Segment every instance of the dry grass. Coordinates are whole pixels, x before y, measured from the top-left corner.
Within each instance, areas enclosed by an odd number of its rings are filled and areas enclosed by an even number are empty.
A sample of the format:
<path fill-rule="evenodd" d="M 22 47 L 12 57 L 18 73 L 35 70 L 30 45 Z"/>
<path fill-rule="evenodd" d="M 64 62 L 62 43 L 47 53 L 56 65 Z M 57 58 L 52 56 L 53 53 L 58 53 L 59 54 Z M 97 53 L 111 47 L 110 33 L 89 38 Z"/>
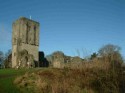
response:
<path fill-rule="evenodd" d="M 60 68 L 49 68 L 35 71 L 31 73 L 27 73 L 24 75 L 16 78 L 14 82 L 14 83 L 18 85 L 18 87 L 30 90 L 31 92 L 31 89 L 33 93 L 124 93 L 125 88 L 122 88 L 125 83 L 125 75 L 123 75 L 121 68 L 118 67 L 120 66 L 115 66 L 113 62 L 113 66 L 111 61 L 110 63 L 109 60 L 101 59 L 99 60 L 95 59 L 91 62 L 84 62 L 78 65 L 79 64 L 73 64 L 73 66 L 59 69 Z"/>
<path fill-rule="evenodd" d="M 118 72 L 113 73 L 112 69 L 111 68 L 105 69 L 100 68 L 98 63 L 98 65 L 98 68 L 93 61 L 93 65 L 95 65 L 96 66 L 93 66 L 92 67 L 86 63 L 82 69 L 71 69 L 67 68 L 61 69 L 50 68 L 43 70 L 36 71 L 32 73 L 26 73 L 26 74 L 22 76 L 17 78 L 14 82 L 19 86 L 17 87 L 26 88 L 30 90 L 32 89 L 32 92 L 37 93 L 119 93 L 120 90 L 119 85 L 121 81 L 119 79 L 120 71 Z M 104 66 L 106 66 L 105 64 Z M 87 66 L 89 67 L 86 67 Z"/>

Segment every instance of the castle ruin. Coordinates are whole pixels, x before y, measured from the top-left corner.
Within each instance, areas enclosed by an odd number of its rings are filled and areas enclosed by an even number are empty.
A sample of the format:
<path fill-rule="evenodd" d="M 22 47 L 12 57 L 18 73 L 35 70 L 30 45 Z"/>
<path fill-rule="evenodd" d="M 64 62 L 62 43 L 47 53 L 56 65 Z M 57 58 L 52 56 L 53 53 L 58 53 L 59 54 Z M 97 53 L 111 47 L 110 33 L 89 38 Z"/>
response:
<path fill-rule="evenodd" d="M 37 22 L 30 19 L 24 18 L 26 17 L 22 17 L 20 18 L 13 23 L 12 28 L 13 26 L 12 39 L 12 68 L 19 67 L 35 66 L 35 63 L 38 64 L 39 54 L 38 55 L 39 45 L 39 25 L 41 25 Z"/>

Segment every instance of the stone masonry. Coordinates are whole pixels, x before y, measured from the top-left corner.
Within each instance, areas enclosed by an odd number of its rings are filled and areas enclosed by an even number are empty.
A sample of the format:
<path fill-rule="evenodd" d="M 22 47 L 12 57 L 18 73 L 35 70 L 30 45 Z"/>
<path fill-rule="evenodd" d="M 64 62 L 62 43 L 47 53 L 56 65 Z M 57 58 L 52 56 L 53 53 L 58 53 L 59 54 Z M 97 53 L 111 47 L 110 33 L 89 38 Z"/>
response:
<path fill-rule="evenodd" d="M 34 66 L 34 62 L 36 62 L 37 63 L 39 58 L 37 57 L 39 57 L 38 53 L 39 45 L 39 25 L 41 25 L 37 22 L 30 19 L 24 18 L 26 17 L 22 17 L 20 18 L 14 22 L 12 26 L 13 26 L 12 39 L 12 68 L 19 67 L 21 67 Z"/>

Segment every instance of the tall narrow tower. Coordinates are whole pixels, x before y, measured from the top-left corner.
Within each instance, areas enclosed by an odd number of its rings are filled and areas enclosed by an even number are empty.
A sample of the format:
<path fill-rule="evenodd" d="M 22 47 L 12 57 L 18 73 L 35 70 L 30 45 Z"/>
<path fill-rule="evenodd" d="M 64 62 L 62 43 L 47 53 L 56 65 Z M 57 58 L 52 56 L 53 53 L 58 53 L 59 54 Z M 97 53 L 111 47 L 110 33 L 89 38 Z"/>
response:
<path fill-rule="evenodd" d="M 39 41 L 39 23 L 30 19 L 24 18 L 26 17 L 22 17 L 20 18 L 13 23 L 12 41 L 12 68 L 17 67 L 15 66 L 25 67 L 30 64 L 32 67 L 34 62 L 38 62 L 38 57 Z"/>

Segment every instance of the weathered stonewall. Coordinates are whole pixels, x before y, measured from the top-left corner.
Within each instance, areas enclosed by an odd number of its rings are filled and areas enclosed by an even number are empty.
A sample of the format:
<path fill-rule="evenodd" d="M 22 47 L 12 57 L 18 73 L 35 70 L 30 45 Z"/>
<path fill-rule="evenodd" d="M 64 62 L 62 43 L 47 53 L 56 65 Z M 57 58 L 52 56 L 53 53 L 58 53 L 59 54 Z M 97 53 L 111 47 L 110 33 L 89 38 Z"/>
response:
<path fill-rule="evenodd" d="M 20 18 L 14 22 L 12 26 L 13 26 L 12 39 L 12 68 L 19 67 L 27 67 L 34 66 L 34 62 L 38 62 L 39 56 L 38 57 L 39 41 L 39 25 L 41 25 L 37 22 L 30 19 L 24 18 L 26 17 L 22 17 Z"/>

